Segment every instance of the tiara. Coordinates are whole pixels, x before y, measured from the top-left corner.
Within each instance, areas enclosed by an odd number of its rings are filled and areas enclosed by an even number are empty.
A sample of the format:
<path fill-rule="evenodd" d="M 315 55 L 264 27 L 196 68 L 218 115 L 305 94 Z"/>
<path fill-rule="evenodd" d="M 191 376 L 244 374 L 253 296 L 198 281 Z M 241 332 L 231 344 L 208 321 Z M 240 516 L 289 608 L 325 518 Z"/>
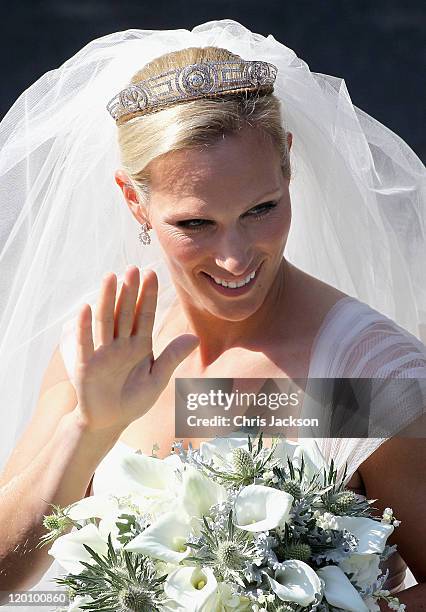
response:
<path fill-rule="evenodd" d="M 135 116 L 153 113 L 172 103 L 178 103 L 202 98 L 219 96 L 228 93 L 234 93 L 256 91 L 266 93 L 272 93 L 277 73 L 277 67 L 267 62 L 238 60 L 240 61 L 221 61 L 197 63 L 174 69 L 130 85 L 118 93 L 111 99 L 106 108 L 111 115 L 118 123 L 122 123 Z"/>

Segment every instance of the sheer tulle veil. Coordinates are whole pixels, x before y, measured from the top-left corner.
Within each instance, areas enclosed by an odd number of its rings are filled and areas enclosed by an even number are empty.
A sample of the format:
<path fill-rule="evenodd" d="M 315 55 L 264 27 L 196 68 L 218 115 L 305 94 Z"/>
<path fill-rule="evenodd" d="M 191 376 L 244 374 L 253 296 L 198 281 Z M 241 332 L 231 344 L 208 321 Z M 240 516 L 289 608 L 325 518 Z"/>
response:
<path fill-rule="evenodd" d="M 290 262 L 385 314 L 419 339 L 426 328 L 426 239 L 425 174 L 422 162 L 401 138 L 352 104 L 344 79 L 311 72 L 307 64 L 271 35 L 263 37 L 230 20 L 208 22 L 189 30 L 154 31 L 133 29 L 96 38 L 60 67 L 45 74 L 19 97 L 0 124 L 0 382 L 1 400 L 0 467 L 5 462 L 35 409 L 42 377 L 65 322 L 73 317 L 84 302 L 95 303 L 104 273 L 114 270 L 120 279 L 127 264 L 153 268 L 158 272 L 160 289 L 156 329 L 176 294 L 154 233 L 150 246 L 140 246 L 138 228 L 114 181 L 114 171 L 121 166 L 115 124 L 105 108 L 109 100 L 129 83 L 131 76 L 145 64 L 166 52 L 192 46 L 222 46 L 248 60 L 266 60 L 279 68 L 274 92 L 281 99 L 284 124 L 294 135 L 291 157 L 292 225 L 285 254 Z M 377 445 L 370 440 L 358 448 L 356 463 L 360 463 Z M 348 457 L 354 449 L 354 440 L 348 440 L 340 458 Z"/>

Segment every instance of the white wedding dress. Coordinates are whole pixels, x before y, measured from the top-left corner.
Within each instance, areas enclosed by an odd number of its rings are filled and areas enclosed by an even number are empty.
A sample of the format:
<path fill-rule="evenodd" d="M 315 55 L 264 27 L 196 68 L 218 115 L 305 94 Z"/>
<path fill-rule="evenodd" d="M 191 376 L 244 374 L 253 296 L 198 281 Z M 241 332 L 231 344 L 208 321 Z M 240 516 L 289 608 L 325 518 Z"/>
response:
<path fill-rule="evenodd" d="M 374 309 L 352 297 L 343 297 L 331 308 L 323 321 L 312 348 L 309 378 L 333 378 L 356 377 L 365 378 L 396 377 L 402 379 L 417 379 L 426 405 L 426 347 L 414 336 Z M 348 478 L 354 473 L 365 458 L 379 446 L 384 438 L 353 438 L 350 444 L 347 439 L 318 438 L 317 442 L 324 456 L 328 460 L 333 457 L 338 467 L 348 461 Z M 114 471 L 114 465 L 122 456 L 136 451 L 119 440 L 98 465 L 93 480 L 93 490 L 96 495 L 111 491 L 111 475 Z M 390 570 L 386 587 L 395 592 L 416 584 L 413 576 L 398 553 L 394 553 L 388 560 L 386 566 Z M 72 320 L 63 327 L 60 345 L 61 352 L 69 375 L 72 381 L 75 356 L 75 336 L 73 330 Z M 54 588 L 49 580 L 64 573 L 56 561 L 34 589 L 38 590 Z M 407 406 L 399 395 L 391 408 L 395 412 Z M 366 493 L 361 489 L 354 489 L 359 494 Z"/>

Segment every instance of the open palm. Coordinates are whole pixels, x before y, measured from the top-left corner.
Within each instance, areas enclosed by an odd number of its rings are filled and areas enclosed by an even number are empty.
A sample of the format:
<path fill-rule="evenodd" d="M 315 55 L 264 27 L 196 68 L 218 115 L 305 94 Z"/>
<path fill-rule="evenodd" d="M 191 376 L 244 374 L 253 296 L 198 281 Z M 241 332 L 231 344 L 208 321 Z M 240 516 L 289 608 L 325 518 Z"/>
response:
<path fill-rule="evenodd" d="M 95 340 L 92 333 L 92 314 L 90 305 L 86 304 L 80 309 L 77 325 L 77 352 L 75 370 L 75 383 L 78 400 L 78 409 L 85 425 L 92 430 L 112 428 L 121 432 L 134 420 L 145 414 L 154 404 L 167 385 L 175 369 L 195 348 L 199 342 L 197 336 L 185 334 L 173 339 L 155 361 L 152 348 L 152 335 L 157 305 L 158 281 L 156 273 L 152 270 L 144 271 L 139 293 L 140 273 L 135 265 L 127 270 L 117 303 L 116 304 L 117 276 L 112 273 L 104 277 L 96 308 Z"/>

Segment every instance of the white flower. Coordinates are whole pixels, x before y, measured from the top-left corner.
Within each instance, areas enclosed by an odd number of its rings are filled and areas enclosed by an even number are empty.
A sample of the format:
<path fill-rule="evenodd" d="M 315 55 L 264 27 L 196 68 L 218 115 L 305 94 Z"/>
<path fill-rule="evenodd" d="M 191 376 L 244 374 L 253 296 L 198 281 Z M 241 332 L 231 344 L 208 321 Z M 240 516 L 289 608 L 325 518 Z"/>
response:
<path fill-rule="evenodd" d="M 98 527 L 100 536 L 107 542 L 109 533 L 111 535 L 112 543 L 115 548 L 119 548 L 121 544 L 118 540 L 119 530 L 116 524 L 118 517 L 122 514 L 133 514 L 146 513 L 155 509 L 155 502 L 151 498 L 147 498 L 140 496 L 127 495 L 126 497 L 118 497 L 108 494 L 103 495 L 96 495 L 85 498 L 77 502 L 70 507 L 68 514 L 73 520 L 82 521 L 92 518 L 100 518 Z"/>
<path fill-rule="evenodd" d="M 179 567 L 169 575 L 164 585 L 164 590 L 167 596 L 178 603 L 189 612 L 199 612 L 205 609 L 208 600 L 214 596 L 217 589 L 217 582 L 212 570 L 210 568 L 186 567 Z"/>
<path fill-rule="evenodd" d="M 336 530 L 338 529 L 337 523 L 335 515 L 329 512 L 322 512 L 317 509 L 314 513 L 314 517 L 316 521 L 316 525 L 321 528 L 325 530 L 333 529 Z"/>
<path fill-rule="evenodd" d="M 54 541 L 47 553 L 54 557 L 69 573 L 79 573 L 86 568 L 79 562 L 83 561 L 94 564 L 95 562 L 88 551 L 84 548 L 83 543 L 92 548 L 95 552 L 101 555 L 107 555 L 108 548 L 107 543 L 100 533 L 95 524 L 91 523 L 78 530 L 73 531 L 58 538 Z"/>
<path fill-rule="evenodd" d="M 369 612 L 368 608 L 358 592 L 343 571 L 338 566 L 327 566 L 317 570 L 318 575 L 324 582 L 324 594 L 328 603 L 342 610 L 350 612 Z"/>
<path fill-rule="evenodd" d="M 122 494 L 130 493 L 141 494 L 148 497 L 157 497 L 165 499 L 169 499 L 177 495 L 180 484 L 176 476 L 176 472 L 177 466 L 183 464 L 177 455 L 163 460 L 142 454 L 135 453 L 124 456 L 119 463 L 119 472 L 116 476 L 116 481 L 113 486 L 119 488 Z"/>
<path fill-rule="evenodd" d="M 80 521 L 92 518 L 102 518 L 117 510 L 117 503 L 115 498 L 107 493 L 103 495 L 95 495 L 84 498 L 73 504 L 69 507 L 68 516 L 75 521 Z"/>
<path fill-rule="evenodd" d="M 166 562 L 178 564 L 182 560 L 189 554 L 190 550 L 185 544 L 190 532 L 190 522 L 186 514 L 178 512 L 166 512 L 161 516 L 151 525 L 124 546 L 125 550 L 142 553 L 146 555 Z"/>
<path fill-rule="evenodd" d="M 346 529 L 359 539 L 358 547 L 356 552 L 359 554 L 367 554 L 382 553 L 386 544 L 386 541 L 394 530 L 393 526 L 388 524 L 379 522 L 367 517 L 336 516 L 336 520 L 339 530 Z"/>
<path fill-rule="evenodd" d="M 208 478 L 201 472 L 188 465 L 182 475 L 182 482 L 181 505 L 189 517 L 195 517 L 200 518 L 204 515 L 208 515 L 210 507 L 225 500 L 227 494 L 225 488 L 217 483 L 213 480 Z"/>
<path fill-rule="evenodd" d="M 288 520 L 292 504 L 294 498 L 290 494 L 262 485 L 248 485 L 241 490 L 235 500 L 233 521 L 236 526 L 244 530 L 254 532 L 265 531 L 274 529 L 279 526 L 283 526 Z"/>
<path fill-rule="evenodd" d="M 395 518 L 393 514 L 393 509 L 391 508 L 385 508 L 381 520 L 382 523 L 392 524 L 395 527 L 399 527 L 401 523 L 401 521 L 396 519 Z"/>
<path fill-rule="evenodd" d="M 274 578 L 268 577 L 272 589 L 281 601 L 294 602 L 306 607 L 315 600 L 317 594 L 321 592 L 321 582 L 316 572 L 310 566 L 303 562 L 298 560 L 291 560 L 280 563 L 278 569 L 276 569 Z"/>
<path fill-rule="evenodd" d="M 355 582 L 362 590 L 375 583 L 381 571 L 379 567 L 380 561 L 380 556 L 377 554 L 359 554 L 355 553 L 339 562 L 339 567 L 347 574 L 352 573 L 353 575 L 350 582 Z"/>

